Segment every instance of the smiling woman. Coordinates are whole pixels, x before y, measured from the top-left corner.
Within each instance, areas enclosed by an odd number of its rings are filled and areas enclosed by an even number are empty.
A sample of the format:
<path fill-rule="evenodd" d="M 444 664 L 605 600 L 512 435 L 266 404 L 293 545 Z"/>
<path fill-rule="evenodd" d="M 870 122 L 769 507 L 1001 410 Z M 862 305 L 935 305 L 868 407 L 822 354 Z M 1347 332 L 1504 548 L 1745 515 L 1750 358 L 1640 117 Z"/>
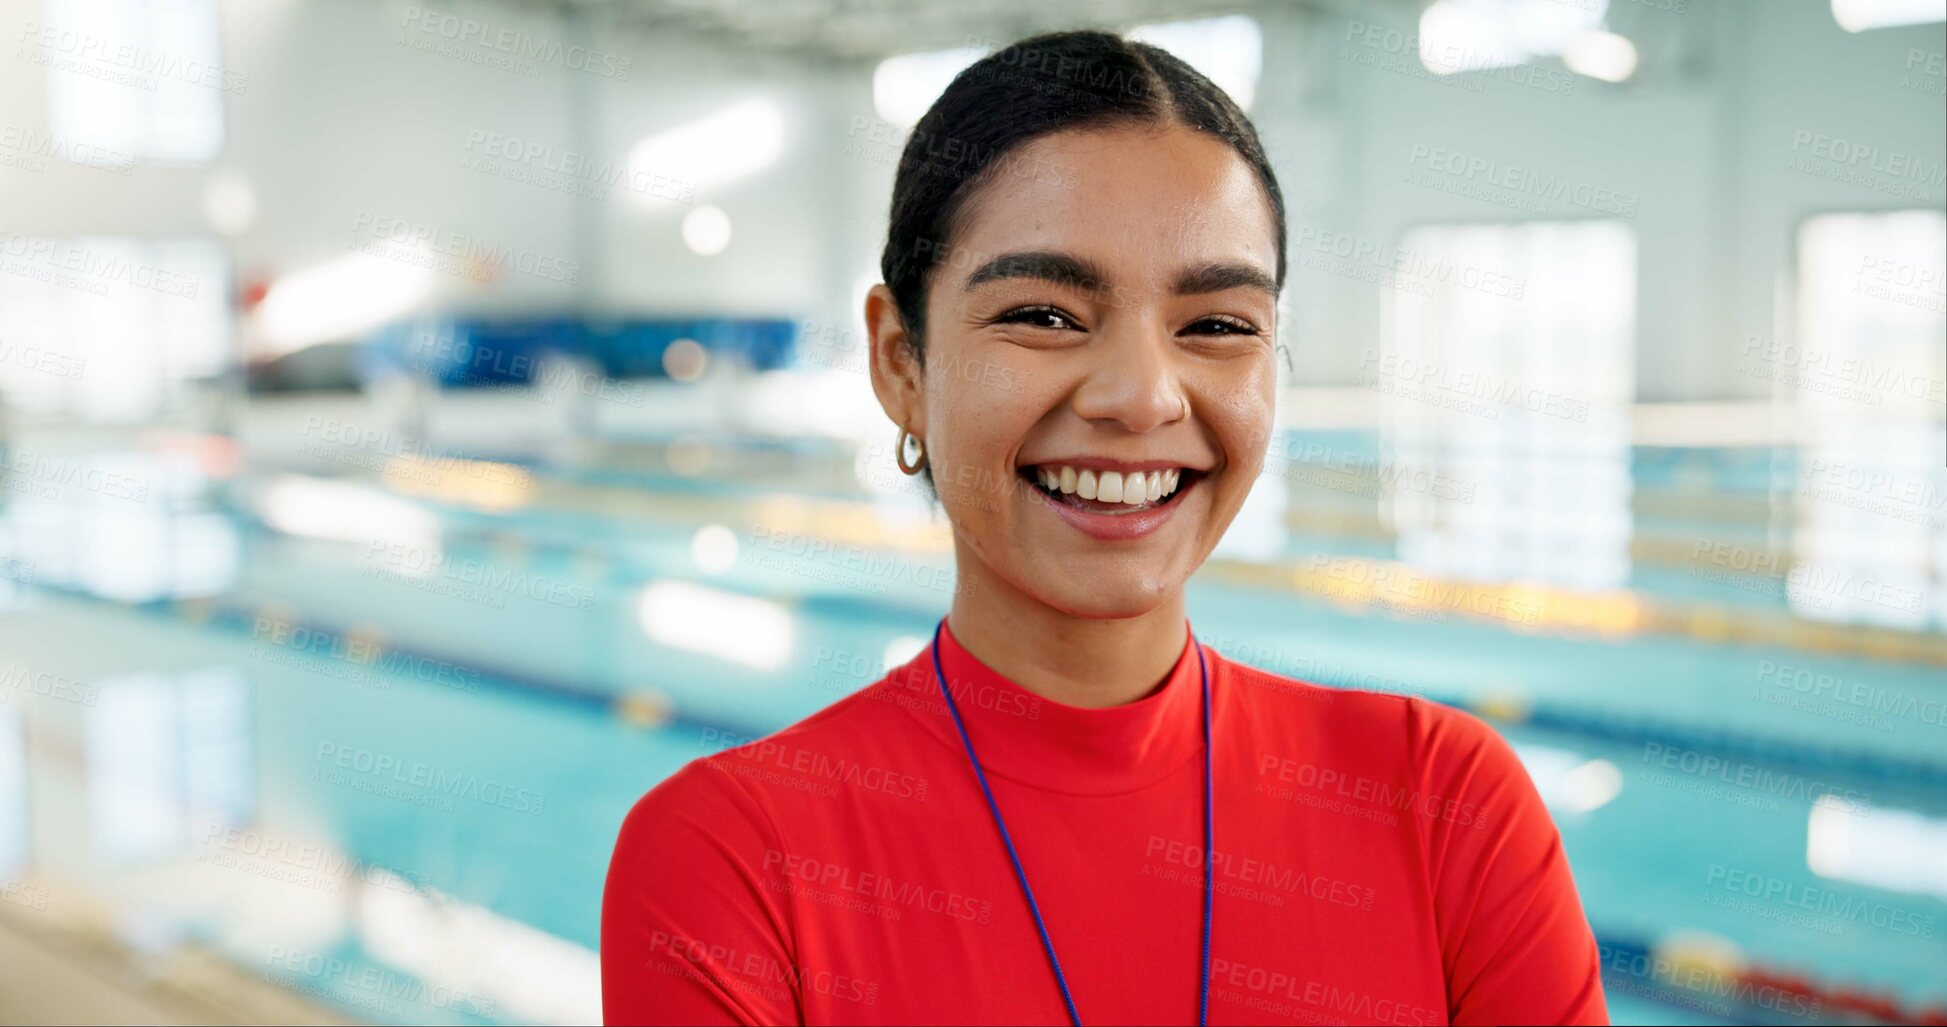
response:
<path fill-rule="evenodd" d="M 1222 91 L 1163 50 L 1096 32 L 1028 38 L 963 71 L 917 125 L 899 166 L 880 284 L 866 298 L 875 394 L 900 429 L 900 468 L 927 475 L 952 526 L 959 588 L 929 647 L 867 688 L 772 736 L 690 764 L 642 798 L 623 825 L 609 873 L 601 933 L 606 1018 L 613 1023 L 1606 1023 L 1596 952 L 1554 826 L 1510 747 L 1473 716 L 1414 698 L 1320 687 L 1236 664 L 1194 638 L 1183 590 L 1240 510 L 1263 463 L 1274 417 L 1276 303 L 1285 276 L 1283 200 L 1252 125 Z"/>

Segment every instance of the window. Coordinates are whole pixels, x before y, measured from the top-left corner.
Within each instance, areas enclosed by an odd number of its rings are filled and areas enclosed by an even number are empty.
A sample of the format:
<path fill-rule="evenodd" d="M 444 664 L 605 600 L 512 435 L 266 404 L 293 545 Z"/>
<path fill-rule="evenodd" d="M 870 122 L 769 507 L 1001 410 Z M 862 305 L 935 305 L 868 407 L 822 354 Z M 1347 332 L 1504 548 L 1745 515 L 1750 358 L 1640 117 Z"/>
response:
<path fill-rule="evenodd" d="M 52 239 L 0 235 L 0 400 L 11 412 L 115 423 L 140 422 L 181 404 L 186 382 L 222 372 L 232 351 L 227 261 L 219 244 L 206 240 L 154 241 L 119 238 Z"/>
<path fill-rule="evenodd" d="M 650 135 L 632 146 L 628 159 L 631 181 L 650 182 L 652 186 L 635 194 L 647 204 L 678 197 L 693 198 L 696 193 L 712 189 L 775 164 L 786 150 L 787 125 L 783 110 L 769 98 L 753 98 Z"/>
<path fill-rule="evenodd" d="M 1439 75 L 1521 65 L 1536 58 L 1560 56 L 1587 33 L 1597 32 L 1604 22 L 1609 0 L 1435 0 L 1421 14 L 1418 49 L 1423 66 Z"/>
<path fill-rule="evenodd" d="M 214 0 L 44 0 L 45 22 L 26 44 L 46 70 L 50 128 L 56 139 L 98 146 L 132 158 L 174 163 L 197 163 L 212 160 L 223 146 L 222 91 L 247 87 L 247 77 L 221 66 L 217 12 Z"/>
<path fill-rule="evenodd" d="M 900 55 L 885 59 L 876 67 L 873 78 L 873 91 L 875 111 L 881 120 L 902 130 L 912 128 L 958 74 L 987 53 L 983 47 L 960 47 L 943 50 Z"/>
<path fill-rule="evenodd" d="M 1917 627 L 1947 622 L 1947 472 L 1941 451 L 1947 384 L 1947 293 L 1947 217 L 1935 209 L 1878 213 L 1825 214 L 1806 220 L 1798 235 L 1796 339 L 1745 339 L 1746 372 L 1769 381 L 1774 401 L 1803 433 L 1788 501 L 1794 515 L 1793 557 L 1786 588 L 1794 611 L 1809 618 Z"/>
<path fill-rule="evenodd" d="M 1380 505 L 1397 532 L 1400 558 L 1429 572 L 1483 582 L 1530 581 L 1593 588 L 1619 587 L 1627 581 L 1631 532 L 1628 405 L 1634 396 L 1636 248 L 1632 230 L 1613 220 L 1429 226 L 1408 231 L 1394 260 L 1384 350 L 1366 354 L 1360 383 L 1379 394 L 1383 419 L 1381 442 L 1395 473 L 1387 475 Z"/>
<path fill-rule="evenodd" d="M 1947 20 L 1947 5 L 1943 5 L 1940 0 L 1832 0 L 1831 7 L 1835 21 L 1846 31 L 1855 33 L 1871 29 L 1937 22 Z"/>
<path fill-rule="evenodd" d="M 1129 31 L 1128 38 L 1156 46 L 1176 56 L 1208 78 L 1231 97 L 1241 109 L 1248 111 L 1252 106 L 1261 70 L 1263 52 L 1262 31 L 1257 21 L 1246 15 L 1229 15 L 1221 17 L 1169 22 L 1139 26 Z"/>
<path fill-rule="evenodd" d="M 1252 107 L 1264 57 L 1260 24 L 1247 14 L 1225 16 L 1146 24 L 1130 28 L 1126 37 L 1159 47 L 1182 59 L 1226 92 L 1246 112 Z M 874 71 L 873 88 L 875 111 L 881 120 L 901 130 L 911 129 L 960 72 L 982 58 L 992 49 L 981 45 L 901 55 L 883 60 Z"/>

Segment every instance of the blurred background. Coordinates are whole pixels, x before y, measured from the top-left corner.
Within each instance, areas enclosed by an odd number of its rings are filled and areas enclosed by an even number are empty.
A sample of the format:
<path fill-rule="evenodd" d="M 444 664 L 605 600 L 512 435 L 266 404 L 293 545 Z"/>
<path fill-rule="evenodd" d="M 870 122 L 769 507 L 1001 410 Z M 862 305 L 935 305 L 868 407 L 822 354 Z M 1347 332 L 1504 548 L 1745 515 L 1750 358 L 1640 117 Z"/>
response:
<path fill-rule="evenodd" d="M 921 648 L 952 595 L 947 526 L 893 462 L 893 433 L 864 375 L 861 301 L 876 275 L 895 162 L 913 123 L 957 69 L 1038 30 L 1105 26 L 1172 49 L 1232 93 L 1259 125 L 1290 204 L 1290 279 L 1280 317 L 1280 430 L 1249 504 L 1189 592 L 1199 636 L 1234 658 L 1329 685 L 1420 694 L 1483 714 L 1515 744 L 1562 830 L 1620 1023 L 1947 1023 L 1947 474 L 1943 0 L 1108 0 L 1096 1 L 694 0 L 0 0 L 0 1019 L 12 1022 L 590 1023 L 599 1020 L 598 900 L 611 844 L 631 801 L 684 762 L 778 728 L 864 685 Z"/>

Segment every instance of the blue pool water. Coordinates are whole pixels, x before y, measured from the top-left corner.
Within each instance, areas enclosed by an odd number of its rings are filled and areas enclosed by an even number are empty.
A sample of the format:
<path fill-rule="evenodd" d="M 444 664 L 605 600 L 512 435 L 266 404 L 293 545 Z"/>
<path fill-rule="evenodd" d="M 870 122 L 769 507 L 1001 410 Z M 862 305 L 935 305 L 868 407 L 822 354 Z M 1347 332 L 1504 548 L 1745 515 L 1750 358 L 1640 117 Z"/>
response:
<path fill-rule="evenodd" d="M 248 474 L 143 510 L 180 566 L 132 569 L 89 528 L 100 501 L 52 518 L 40 503 L 14 501 L 3 523 L 15 585 L 0 580 L 0 672 L 12 672 L 0 730 L 33 740 L 12 802 L 29 811 L 0 846 L 0 877 L 34 871 L 110 911 L 113 931 L 142 945 L 197 940 L 252 972 L 375 1022 L 523 1022 L 599 1015 L 594 966 L 601 884 L 616 829 L 632 801 L 686 761 L 791 722 L 867 682 L 922 643 L 951 598 L 947 556 L 918 523 L 840 488 L 786 504 L 743 481 L 539 465 L 518 503 L 499 510 L 360 475 L 317 475 L 384 498 L 384 516 L 421 534 L 295 529 L 264 490 L 285 478 Z M 1921 1005 L 1947 1001 L 1943 831 L 1947 753 L 1939 743 L 1947 680 L 1921 633 L 1904 634 L 1892 660 L 1793 635 L 1670 629 L 1670 618 L 1607 633 L 1495 621 L 1454 609 L 1353 602 L 1318 573 L 1317 553 L 1389 562 L 1390 541 L 1292 529 L 1265 560 L 1215 560 L 1191 586 L 1191 617 L 1202 639 L 1239 659 L 1326 684 L 1412 692 L 1493 715 L 1550 798 L 1592 926 L 1608 946 L 1662 945 L 1683 932 L 1707 932 L 1759 964 Z M 1638 499 L 1628 574 L 1611 592 L 1663 610 L 1717 609 L 1736 626 L 1788 617 L 1786 598 L 1658 558 L 1698 539 L 1766 535 L 1722 510 L 1726 497 L 1770 494 L 1750 455 L 1704 460 L 1643 451 L 1632 458 Z M 1618 969 L 1609 980 L 1615 1022 L 1845 1022 L 1741 1007 L 1674 1005 L 1659 980 Z M 670 639 L 650 630 L 666 605 L 741 598 L 761 631 L 747 637 Z M 1366 510 L 1371 501 L 1344 493 L 1293 495 L 1305 513 Z M 1645 508 L 1642 497 L 1691 494 L 1676 466 L 1713 484 L 1695 507 Z M 1868 701 L 1809 701 L 1799 684 L 1857 684 Z M 1750 768 L 1756 784 L 1694 769 L 1684 754 Z M 1290 564 L 1304 587 L 1280 587 L 1249 568 Z M 727 563 L 713 556 L 714 524 L 737 542 Z M 221 588 L 172 589 L 200 574 L 219 576 Z M 859 538 L 921 539 L 892 547 Z"/>

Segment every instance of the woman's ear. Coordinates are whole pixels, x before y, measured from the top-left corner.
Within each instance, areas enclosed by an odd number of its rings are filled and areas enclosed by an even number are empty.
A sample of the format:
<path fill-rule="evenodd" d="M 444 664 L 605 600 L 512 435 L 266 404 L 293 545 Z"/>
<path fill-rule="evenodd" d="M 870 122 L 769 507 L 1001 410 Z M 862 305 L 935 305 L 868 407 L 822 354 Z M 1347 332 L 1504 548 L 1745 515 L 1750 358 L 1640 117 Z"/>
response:
<path fill-rule="evenodd" d="M 872 387 L 883 409 L 894 422 L 923 440 L 925 420 L 924 395 L 921 385 L 922 368 L 906 326 L 889 287 L 881 282 L 870 289 L 865 298 L 864 314 L 869 343 L 868 361 Z"/>

